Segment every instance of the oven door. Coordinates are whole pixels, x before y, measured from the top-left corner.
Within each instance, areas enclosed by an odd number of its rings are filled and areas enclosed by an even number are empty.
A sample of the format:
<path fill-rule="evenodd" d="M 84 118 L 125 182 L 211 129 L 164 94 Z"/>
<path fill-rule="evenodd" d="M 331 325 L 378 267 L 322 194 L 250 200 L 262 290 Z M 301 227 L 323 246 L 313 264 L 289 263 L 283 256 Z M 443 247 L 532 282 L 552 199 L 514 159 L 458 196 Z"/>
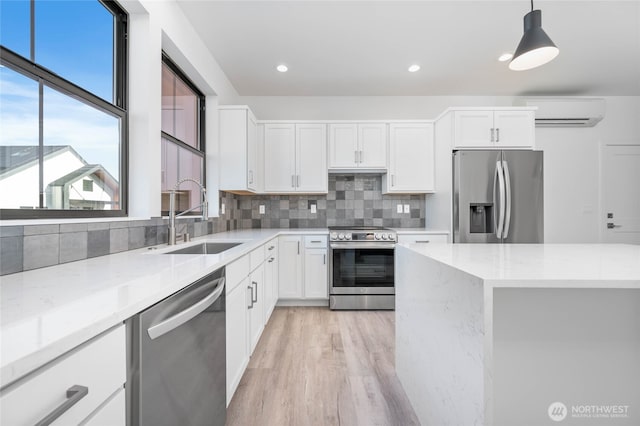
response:
<path fill-rule="evenodd" d="M 395 278 L 394 267 L 394 243 L 335 243 L 330 246 L 331 250 L 330 259 L 330 294 L 395 294 L 394 283 Z"/>

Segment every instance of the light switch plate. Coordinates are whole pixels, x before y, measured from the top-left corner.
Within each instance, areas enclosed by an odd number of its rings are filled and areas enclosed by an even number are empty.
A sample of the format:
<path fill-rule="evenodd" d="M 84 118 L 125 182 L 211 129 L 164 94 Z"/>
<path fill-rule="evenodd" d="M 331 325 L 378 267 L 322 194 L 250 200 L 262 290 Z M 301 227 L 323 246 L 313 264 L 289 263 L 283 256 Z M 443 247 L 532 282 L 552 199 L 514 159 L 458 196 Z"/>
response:
<path fill-rule="evenodd" d="M 265 214 L 265 205 L 259 205 L 259 213 L 261 214 Z"/>
<path fill-rule="evenodd" d="M 317 212 L 317 208 L 316 204 L 311 204 L 310 209 L 311 214 L 316 214 Z"/>
<path fill-rule="evenodd" d="M 406 214 L 410 213 L 410 206 L 409 204 L 405 204 L 404 207 L 404 213 L 408 213 Z"/>
<path fill-rule="evenodd" d="M 402 204 L 398 204 L 397 207 L 397 213 L 402 213 L 403 211 L 403 206 Z"/>
<path fill-rule="evenodd" d="M 223 202 L 221 205 L 221 214 L 225 214 L 225 205 Z"/>

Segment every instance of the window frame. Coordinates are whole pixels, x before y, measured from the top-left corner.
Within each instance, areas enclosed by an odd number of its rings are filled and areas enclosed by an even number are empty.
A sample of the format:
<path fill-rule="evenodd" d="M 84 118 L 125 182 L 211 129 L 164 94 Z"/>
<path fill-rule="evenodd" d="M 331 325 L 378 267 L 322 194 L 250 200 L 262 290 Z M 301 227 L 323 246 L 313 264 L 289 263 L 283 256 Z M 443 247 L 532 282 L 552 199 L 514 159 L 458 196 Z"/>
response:
<path fill-rule="evenodd" d="M 172 135 L 161 130 L 160 139 L 160 143 L 162 143 L 162 138 L 166 139 L 179 147 L 187 150 L 193 154 L 202 157 L 202 179 L 201 183 L 206 190 L 206 178 L 207 174 L 206 165 L 206 136 L 205 129 L 206 125 L 205 114 L 205 102 L 206 98 L 202 91 L 197 87 L 180 67 L 163 51 L 162 56 L 161 65 L 166 65 L 169 69 L 175 73 L 177 77 L 193 91 L 198 100 L 197 116 L 198 144 L 199 148 L 195 148 L 187 143 L 180 140 Z M 161 210 L 161 216 L 169 216 L 169 211 Z M 186 215 L 200 215 L 197 210 Z"/>
<path fill-rule="evenodd" d="M 39 86 L 39 114 L 40 118 L 39 135 L 40 159 L 39 166 L 42 170 L 42 154 L 43 142 L 42 122 L 43 100 L 42 89 L 47 86 L 91 107 L 120 120 L 120 140 L 119 147 L 120 173 L 119 177 L 120 193 L 120 208 L 116 210 L 74 210 L 41 208 L 29 209 L 14 209 L 0 208 L 0 216 L 1 220 L 22 219 L 56 219 L 126 217 L 128 213 L 128 103 L 127 95 L 128 91 L 128 13 L 113 0 L 97 0 L 114 15 L 114 103 L 109 102 L 38 64 L 0 45 L 0 64 L 37 82 Z M 31 57 L 33 58 L 34 29 L 33 18 L 30 24 L 31 41 Z M 43 205 L 44 192 L 41 187 L 39 194 L 40 205 Z M 31 11 L 33 17 L 34 0 L 30 0 Z"/>

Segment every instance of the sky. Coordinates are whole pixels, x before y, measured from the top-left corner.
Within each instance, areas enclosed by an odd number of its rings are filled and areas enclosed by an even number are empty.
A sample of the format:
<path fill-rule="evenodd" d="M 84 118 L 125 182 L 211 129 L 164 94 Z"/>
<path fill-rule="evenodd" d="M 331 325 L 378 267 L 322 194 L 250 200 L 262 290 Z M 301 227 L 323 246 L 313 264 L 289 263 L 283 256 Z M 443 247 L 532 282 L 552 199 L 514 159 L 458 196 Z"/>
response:
<path fill-rule="evenodd" d="M 113 16 L 98 0 L 50 1 L 39 0 L 34 2 L 35 12 L 35 62 L 49 70 L 108 101 L 112 102 L 113 82 Z M 119 137 L 118 120 L 45 85 L 44 94 L 44 145 L 71 145 L 89 164 L 102 164 L 118 179 Z M 38 145 L 38 86 L 37 82 L 6 67 L 1 67 L 0 75 L 0 145 Z M 0 0 L 0 44 L 30 60 L 30 0 Z"/>

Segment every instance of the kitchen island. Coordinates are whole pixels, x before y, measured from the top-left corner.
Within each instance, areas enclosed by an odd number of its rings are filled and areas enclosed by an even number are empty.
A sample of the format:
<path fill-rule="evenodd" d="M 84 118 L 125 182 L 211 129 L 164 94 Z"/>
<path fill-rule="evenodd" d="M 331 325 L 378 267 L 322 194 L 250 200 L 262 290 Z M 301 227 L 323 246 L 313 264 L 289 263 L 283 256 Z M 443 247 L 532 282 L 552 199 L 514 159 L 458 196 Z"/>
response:
<path fill-rule="evenodd" d="M 396 367 L 398 376 L 423 425 L 540 425 L 561 423 L 568 425 L 639 425 L 640 418 L 640 246 L 622 245 L 597 245 L 399 244 L 396 249 Z"/>

